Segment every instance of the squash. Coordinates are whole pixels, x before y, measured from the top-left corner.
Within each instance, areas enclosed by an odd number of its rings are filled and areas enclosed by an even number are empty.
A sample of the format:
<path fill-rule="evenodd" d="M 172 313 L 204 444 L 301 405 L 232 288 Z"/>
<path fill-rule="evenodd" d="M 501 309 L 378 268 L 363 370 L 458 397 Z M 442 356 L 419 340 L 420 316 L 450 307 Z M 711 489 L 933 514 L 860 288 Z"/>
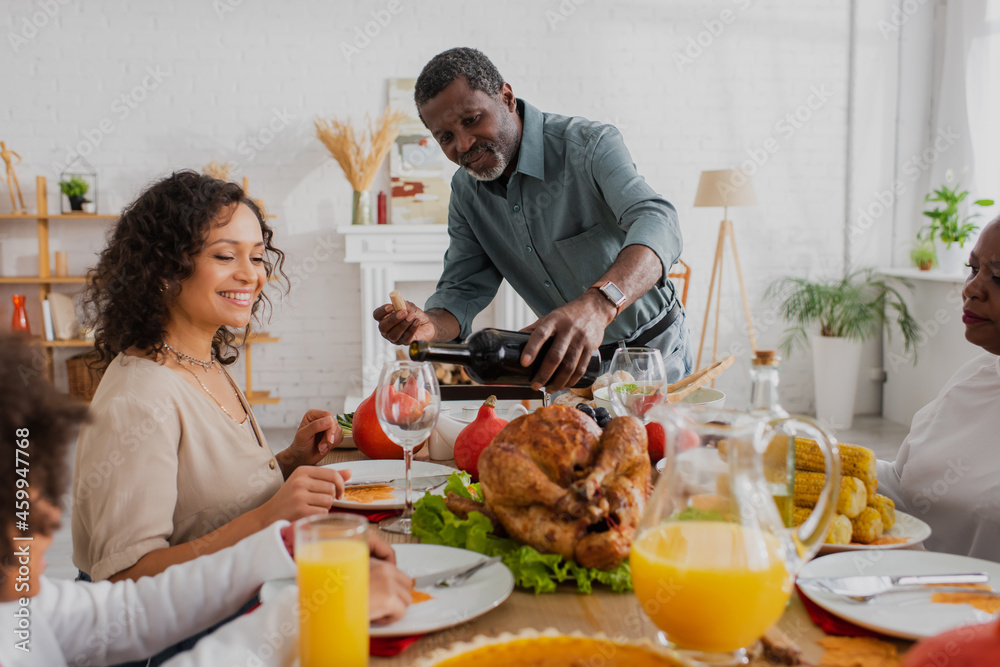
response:
<path fill-rule="evenodd" d="M 375 391 L 370 396 L 364 399 L 355 411 L 352 424 L 352 434 L 354 442 L 359 451 L 371 458 L 378 459 L 403 459 L 403 449 L 398 445 L 388 438 L 378 421 L 376 412 Z M 415 448 L 414 453 L 422 448 L 424 443 L 422 443 Z"/>
<path fill-rule="evenodd" d="M 455 440 L 454 455 L 456 466 L 460 469 L 469 473 L 473 481 L 478 482 L 478 461 L 481 454 L 508 422 L 497 415 L 495 410 L 496 404 L 496 397 L 491 394 L 480 408 L 476 418 L 461 431 Z"/>

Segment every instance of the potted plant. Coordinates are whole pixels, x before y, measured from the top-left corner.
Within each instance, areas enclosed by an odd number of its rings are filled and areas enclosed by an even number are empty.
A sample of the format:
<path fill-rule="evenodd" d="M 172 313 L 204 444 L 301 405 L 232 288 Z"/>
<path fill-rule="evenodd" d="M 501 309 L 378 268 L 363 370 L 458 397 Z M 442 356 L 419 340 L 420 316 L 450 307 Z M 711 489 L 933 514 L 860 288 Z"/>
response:
<path fill-rule="evenodd" d="M 946 172 L 944 185 L 925 196 L 925 202 L 933 202 L 939 204 L 932 209 L 923 211 L 923 215 L 931 220 L 917 233 L 920 240 L 938 244 L 939 267 L 948 272 L 959 272 L 968 258 L 968 252 L 964 250 L 964 245 L 980 227 L 973 221 L 982 215 L 978 210 L 963 217 L 961 209 L 962 202 L 968 197 L 968 190 L 960 190 L 960 183 L 955 182 L 954 172 L 950 169 Z M 994 201 L 990 199 L 980 199 L 971 203 L 976 206 L 984 207 L 993 205 Z"/>
<path fill-rule="evenodd" d="M 76 211 L 83 211 L 83 203 L 89 203 L 85 196 L 89 189 L 89 185 L 81 176 L 73 175 L 67 180 L 63 180 L 59 182 L 59 186 L 62 193 L 66 195 L 70 202 L 71 210 Z"/>
<path fill-rule="evenodd" d="M 912 262 L 922 271 L 928 271 L 934 267 L 937 262 L 936 251 L 933 243 L 925 240 L 918 241 L 915 246 L 911 249 L 910 256 Z"/>
<path fill-rule="evenodd" d="M 883 326 L 891 339 L 894 327 L 903 335 L 905 351 L 914 351 L 919 329 L 893 279 L 882 276 L 870 268 L 851 272 L 840 280 L 817 281 L 795 277 L 786 277 L 773 282 L 765 294 L 765 299 L 780 300 L 778 311 L 791 325 L 786 331 L 779 347 L 787 355 L 797 348 L 812 348 L 817 417 L 838 428 L 849 428 L 852 422 L 855 392 L 863 342 L 879 334 Z"/>

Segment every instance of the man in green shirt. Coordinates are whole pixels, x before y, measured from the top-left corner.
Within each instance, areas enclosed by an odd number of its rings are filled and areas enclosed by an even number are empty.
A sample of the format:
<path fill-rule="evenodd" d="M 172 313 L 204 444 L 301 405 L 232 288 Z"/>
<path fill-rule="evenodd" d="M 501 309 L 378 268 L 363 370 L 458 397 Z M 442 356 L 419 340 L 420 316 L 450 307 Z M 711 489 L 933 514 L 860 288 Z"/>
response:
<path fill-rule="evenodd" d="M 522 356 L 522 365 L 529 366 L 547 339 L 555 339 L 533 380 L 533 387 L 555 391 L 574 384 L 583 374 L 595 348 L 607 362 L 620 342 L 662 349 L 670 383 L 692 372 L 693 359 L 684 312 L 667 273 L 682 251 L 682 242 L 676 210 L 640 177 L 617 128 L 580 118 L 544 113 L 516 97 L 487 57 L 475 49 L 457 48 L 439 54 L 425 66 L 416 83 L 415 100 L 419 115 L 448 158 L 462 167 L 452 179 L 448 226 L 450 241 L 440 282 L 422 310 L 410 303 L 397 312 L 389 303 L 373 312 L 383 337 L 396 344 L 407 344 L 413 340 L 448 341 L 468 336 L 472 320 L 493 298 L 505 278 L 540 318 L 526 329 L 533 333 Z"/>

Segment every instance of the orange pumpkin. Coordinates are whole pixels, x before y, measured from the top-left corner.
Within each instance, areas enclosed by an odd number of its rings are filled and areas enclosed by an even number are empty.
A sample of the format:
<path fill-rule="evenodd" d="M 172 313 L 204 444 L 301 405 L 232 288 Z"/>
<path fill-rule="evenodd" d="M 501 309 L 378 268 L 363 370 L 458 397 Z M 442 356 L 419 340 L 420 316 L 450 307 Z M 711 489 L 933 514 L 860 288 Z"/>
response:
<path fill-rule="evenodd" d="M 371 458 L 378 459 L 403 459 L 403 449 L 387 437 L 378 421 L 375 404 L 375 392 L 370 396 L 364 399 L 355 411 L 352 424 L 352 434 L 354 442 L 359 451 Z M 414 452 L 418 451 L 425 445 L 422 443 L 415 448 Z"/>

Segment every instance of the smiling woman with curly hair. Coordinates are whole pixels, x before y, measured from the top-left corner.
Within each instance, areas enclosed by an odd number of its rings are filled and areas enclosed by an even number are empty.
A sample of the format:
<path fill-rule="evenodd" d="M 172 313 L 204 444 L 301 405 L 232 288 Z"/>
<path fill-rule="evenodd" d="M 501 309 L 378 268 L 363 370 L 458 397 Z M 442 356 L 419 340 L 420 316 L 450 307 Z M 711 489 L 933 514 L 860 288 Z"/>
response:
<path fill-rule="evenodd" d="M 263 291 L 268 279 L 282 268 L 283 254 L 271 244 L 273 233 L 253 201 L 237 185 L 184 170 L 155 183 L 126 208 L 90 276 L 86 302 L 96 330 L 96 343 L 105 371 L 91 406 L 93 422 L 81 430 L 74 477 L 73 541 L 75 565 L 94 580 L 137 579 L 233 544 L 278 520 L 327 512 L 343 491 L 344 474 L 315 465 L 343 436 L 330 411 L 307 411 L 290 446 L 273 456 L 245 398 L 224 368 L 237 359 L 235 330 L 245 336 L 252 318 L 266 301 Z"/>
<path fill-rule="evenodd" d="M 170 314 L 168 305 L 180 294 L 182 283 L 194 275 L 196 256 L 204 249 L 210 229 L 228 224 L 238 205 L 243 205 L 259 224 L 263 244 L 258 254 L 268 279 L 281 271 L 285 255 L 272 244 L 273 230 L 267 225 L 257 204 L 245 195 L 239 185 L 183 170 L 156 183 L 125 209 L 89 279 L 89 287 L 85 300 L 96 328 L 96 346 L 101 355 L 100 366 L 107 367 L 117 355 L 133 348 L 162 352 L 166 327 Z M 211 341 L 213 354 L 223 365 L 236 361 L 235 336 L 230 329 L 220 325 Z M 250 315 L 257 315 L 260 308 L 267 303 L 267 296 L 261 291 L 250 307 Z M 243 330 L 249 334 L 249 320 Z"/>

